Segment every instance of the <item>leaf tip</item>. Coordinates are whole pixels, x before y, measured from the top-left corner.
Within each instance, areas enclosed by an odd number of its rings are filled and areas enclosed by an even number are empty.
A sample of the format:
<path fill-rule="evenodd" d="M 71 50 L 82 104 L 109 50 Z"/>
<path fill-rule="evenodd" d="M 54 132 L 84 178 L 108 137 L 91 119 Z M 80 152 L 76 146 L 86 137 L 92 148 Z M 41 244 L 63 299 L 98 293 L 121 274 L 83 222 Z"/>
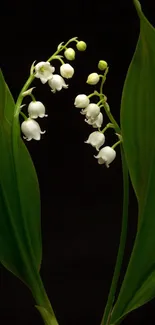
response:
<path fill-rule="evenodd" d="M 139 13 L 143 10 L 142 9 L 140 2 L 137 0 L 133 0 L 134 5 L 138 13 Z"/>

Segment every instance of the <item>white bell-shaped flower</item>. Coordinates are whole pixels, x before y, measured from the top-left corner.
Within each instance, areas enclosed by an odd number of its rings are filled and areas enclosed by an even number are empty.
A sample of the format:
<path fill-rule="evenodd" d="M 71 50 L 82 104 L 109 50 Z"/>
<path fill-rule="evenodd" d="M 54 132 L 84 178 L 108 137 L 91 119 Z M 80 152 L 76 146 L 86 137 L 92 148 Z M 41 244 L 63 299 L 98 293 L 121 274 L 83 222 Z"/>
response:
<path fill-rule="evenodd" d="M 91 120 L 93 120 L 98 116 L 100 112 L 100 108 L 97 104 L 93 103 L 90 103 L 85 109 L 81 111 L 81 114 L 86 115 L 87 118 Z"/>
<path fill-rule="evenodd" d="M 28 106 L 28 110 L 29 116 L 30 118 L 35 119 L 39 117 L 41 118 L 49 116 L 45 114 L 45 107 L 42 102 L 38 101 L 31 101 L 29 105 Z"/>
<path fill-rule="evenodd" d="M 51 90 L 54 94 L 56 91 L 60 91 L 63 88 L 67 89 L 68 87 L 68 86 L 65 82 L 63 78 L 59 75 L 58 74 L 54 74 L 52 78 L 53 79 L 48 80 L 48 82 L 49 86 L 53 89 Z"/>
<path fill-rule="evenodd" d="M 70 59 L 70 61 L 75 59 L 75 50 L 72 48 L 68 48 L 64 51 L 64 55 L 69 61 Z"/>
<path fill-rule="evenodd" d="M 99 81 L 100 78 L 98 74 L 96 73 L 91 73 L 88 77 L 86 82 L 91 85 L 96 85 Z"/>
<path fill-rule="evenodd" d="M 75 107 L 80 108 L 85 108 L 89 105 L 90 101 L 88 97 L 89 96 L 87 96 L 84 94 L 78 94 L 80 95 L 76 96 L 74 103 Z"/>
<path fill-rule="evenodd" d="M 96 131 L 92 133 L 89 136 L 87 141 L 84 142 L 88 144 L 89 144 L 96 148 L 97 151 L 99 151 L 99 148 L 103 145 L 105 141 L 105 137 L 104 134 L 98 131 Z"/>
<path fill-rule="evenodd" d="M 93 128 L 101 128 L 103 121 L 103 114 L 100 112 L 98 116 L 94 119 L 93 120 L 91 119 L 85 119 L 85 122 L 90 125 L 92 125 Z"/>
<path fill-rule="evenodd" d="M 67 63 L 60 66 L 60 73 L 62 77 L 67 79 L 72 78 L 74 73 L 74 68 L 69 64 Z"/>
<path fill-rule="evenodd" d="M 116 155 L 116 151 L 112 148 L 108 146 L 107 146 L 103 148 L 99 151 L 99 152 L 97 156 L 93 156 L 98 159 L 98 163 L 100 164 L 104 164 L 104 162 L 107 168 L 108 168 L 110 163 L 115 159 Z"/>
<path fill-rule="evenodd" d="M 22 122 L 21 126 L 21 130 L 25 136 L 22 137 L 28 141 L 33 140 L 31 139 L 40 140 L 41 136 L 41 134 L 43 134 L 47 131 L 41 131 L 39 124 L 34 120 L 30 118 L 28 118 L 28 119 Z"/>
<path fill-rule="evenodd" d="M 43 62 L 39 62 L 35 67 L 35 72 L 36 72 L 35 76 L 36 78 L 40 78 L 41 82 L 44 84 L 50 79 L 51 79 L 55 70 L 55 68 L 48 62 L 47 62 L 41 61 Z"/>

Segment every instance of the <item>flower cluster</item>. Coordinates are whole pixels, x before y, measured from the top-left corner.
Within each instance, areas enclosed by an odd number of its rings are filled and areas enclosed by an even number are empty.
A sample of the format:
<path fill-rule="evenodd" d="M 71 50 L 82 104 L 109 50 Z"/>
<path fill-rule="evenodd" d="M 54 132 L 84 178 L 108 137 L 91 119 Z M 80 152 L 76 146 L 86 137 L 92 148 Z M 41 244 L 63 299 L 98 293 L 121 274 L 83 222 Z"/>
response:
<path fill-rule="evenodd" d="M 108 65 L 106 61 L 100 60 L 98 64 L 98 68 L 104 72 L 103 76 L 95 72 L 90 74 L 87 79 L 87 83 L 91 85 L 97 85 L 101 80 L 100 90 L 99 92 L 95 90 L 93 93 L 87 96 L 86 94 L 80 94 L 76 96 L 74 103 L 75 107 L 82 109 L 81 114 L 85 116 L 85 122 L 98 130 L 91 133 L 85 143 L 89 144 L 95 148 L 99 152 L 95 157 L 98 161 L 99 164 L 105 164 L 108 168 L 110 163 L 114 160 L 116 156 L 116 152 L 114 149 L 122 140 L 120 133 L 119 127 L 112 115 L 109 106 L 107 102 L 107 98 L 102 91 L 104 83 L 106 79 L 106 76 L 108 72 Z M 116 134 L 120 139 L 112 147 L 108 146 L 101 148 L 105 142 L 105 137 L 104 132 L 109 128 L 113 128 L 117 132 Z M 109 123 L 101 130 L 103 122 L 103 114 L 100 109 L 103 108 L 109 119 L 111 123 Z M 93 102 L 90 102 L 90 100 L 93 96 L 97 96 L 99 100 L 97 103 Z"/>
<path fill-rule="evenodd" d="M 68 87 L 68 86 L 65 82 L 64 78 L 68 79 L 73 77 L 74 72 L 74 68 L 69 64 L 67 63 L 63 63 L 60 67 L 60 75 L 58 74 L 54 74 L 55 68 L 48 62 L 39 62 L 35 67 L 35 77 L 40 79 L 43 84 L 45 84 L 47 81 L 51 89 L 51 90 L 54 94 L 56 91 L 60 91 L 63 88 L 67 89 Z"/>
<path fill-rule="evenodd" d="M 28 80 L 22 90 L 17 101 L 19 104 L 19 113 L 23 116 L 24 120 L 21 125 L 21 130 L 24 135 L 24 139 L 30 141 L 31 139 L 40 140 L 41 136 L 46 131 L 41 131 L 39 123 L 35 121 L 38 117 L 42 118 L 48 116 L 45 113 L 45 107 L 42 102 L 36 100 L 32 92 L 33 88 L 28 88 L 34 79 L 34 78 L 38 78 L 43 84 L 48 83 L 49 87 L 50 87 L 52 92 L 54 93 L 63 89 L 67 89 L 69 84 L 66 84 L 65 79 L 69 79 L 73 77 L 74 73 L 74 69 L 69 63 L 65 63 L 63 59 L 61 59 L 65 57 L 67 60 L 71 61 L 75 59 L 75 50 L 67 46 L 72 42 L 76 42 L 76 48 L 80 51 L 84 51 L 87 47 L 85 41 L 78 41 L 76 36 L 70 40 L 65 44 L 61 43 L 58 45 L 57 50 L 47 61 L 41 61 L 35 65 L 35 62 L 31 65 L 30 76 Z M 21 105 L 23 98 L 28 95 L 31 96 L 32 99 L 28 106 L 28 118 L 21 110 L 24 105 Z M 60 74 L 55 73 L 55 68 L 50 62 L 57 59 L 61 62 L 60 70 Z M 63 55 L 58 55 L 63 51 L 64 51 Z"/>

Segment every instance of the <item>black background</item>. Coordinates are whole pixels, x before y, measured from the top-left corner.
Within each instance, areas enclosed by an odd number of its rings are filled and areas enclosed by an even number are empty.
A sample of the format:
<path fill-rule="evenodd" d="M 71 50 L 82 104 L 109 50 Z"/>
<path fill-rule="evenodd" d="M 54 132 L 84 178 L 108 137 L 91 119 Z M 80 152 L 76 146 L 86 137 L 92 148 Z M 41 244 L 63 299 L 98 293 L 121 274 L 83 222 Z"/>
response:
<path fill-rule="evenodd" d="M 41 61 L 47 60 L 54 52 L 58 44 L 75 36 L 87 42 L 87 52 L 77 52 L 76 60 L 71 63 L 75 69 L 75 75 L 69 82 L 69 88 L 53 95 L 47 85 L 42 85 L 37 79 L 34 84 L 37 88 L 34 92 L 36 98 L 44 103 L 49 117 L 39 121 L 42 129 L 46 128 L 46 133 L 39 142 L 33 141 L 26 143 L 32 156 L 39 178 L 42 202 L 42 217 L 43 259 L 41 273 L 44 284 L 60 325 L 84 324 L 95 325 L 100 324 L 114 268 L 120 233 L 123 191 L 122 186 L 122 174 L 119 147 L 117 147 L 117 157 L 108 170 L 105 166 L 99 166 L 93 156 L 97 152 L 84 143 L 92 129 L 84 122 L 84 118 L 74 106 L 74 98 L 81 93 L 92 93 L 94 88 L 85 84 L 88 74 L 97 70 L 97 64 L 100 59 L 107 60 L 110 68 L 104 91 L 108 98 L 108 102 L 115 118 L 119 121 L 121 93 L 126 73 L 136 45 L 139 31 L 139 21 L 131 1 L 111 0 L 91 2 L 87 0 L 81 1 L 33 1 L 6 1 L 2 0 L 0 16 L 0 66 L 15 99 L 28 76 L 30 66 L 34 60 Z M 41 318 L 34 306 L 34 301 L 26 286 L 1 266 L 0 271 L 0 320 L 2 324 L 42 324 Z M 155 302 L 151 302 L 128 316 L 122 323 L 123 325 L 132 324 L 155 324 Z M 127 245 L 121 279 L 126 266 L 136 230 L 137 212 L 136 200 L 131 188 L 129 209 L 130 213 Z M 154 1 L 143 0 L 141 3 L 145 14 L 155 26 L 155 6 Z M 112 131 L 107 131 L 106 145 L 111 145 L 117 140 Z M 58 73 L 59 64 L 54 62 Z"/>

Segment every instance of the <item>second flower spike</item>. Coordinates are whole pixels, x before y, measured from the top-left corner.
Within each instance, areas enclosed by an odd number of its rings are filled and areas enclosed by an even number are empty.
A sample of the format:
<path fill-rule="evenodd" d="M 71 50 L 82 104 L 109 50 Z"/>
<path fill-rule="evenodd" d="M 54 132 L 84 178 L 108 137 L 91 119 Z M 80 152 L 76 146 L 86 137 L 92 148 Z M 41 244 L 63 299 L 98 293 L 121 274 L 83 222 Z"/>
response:
<path fill-rule="evenodd" d="M 39 117 L 41 118 L 49 116 L 45 114 L 45 106 L 41 103 L 43 102 L 37 101 L 33 101 L 31 102 L 30 103 L 28 107 L 28 113 L 30 118 L 35 119 Z"/>

